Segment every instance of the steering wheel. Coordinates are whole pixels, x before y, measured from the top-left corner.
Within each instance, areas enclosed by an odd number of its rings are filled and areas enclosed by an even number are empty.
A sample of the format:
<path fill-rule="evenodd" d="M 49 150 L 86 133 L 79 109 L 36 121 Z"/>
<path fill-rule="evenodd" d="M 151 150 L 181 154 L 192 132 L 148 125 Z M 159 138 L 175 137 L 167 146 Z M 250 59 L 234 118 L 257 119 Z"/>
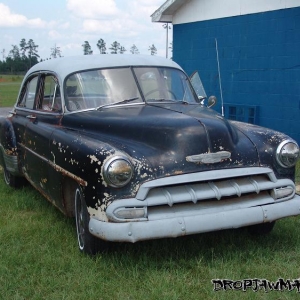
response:
<path fill-rule="evenodd" d="M 154 89 L 152 90 L 151 90 L 144 95 L 145 98 L 151 94 L 155 92 L 163 91 L 160 89 Z M 176 96 L 173 91 L 169 90 L 166 91 L 171 94 L 174 98 L 176 100 L 177 100 Z"/>

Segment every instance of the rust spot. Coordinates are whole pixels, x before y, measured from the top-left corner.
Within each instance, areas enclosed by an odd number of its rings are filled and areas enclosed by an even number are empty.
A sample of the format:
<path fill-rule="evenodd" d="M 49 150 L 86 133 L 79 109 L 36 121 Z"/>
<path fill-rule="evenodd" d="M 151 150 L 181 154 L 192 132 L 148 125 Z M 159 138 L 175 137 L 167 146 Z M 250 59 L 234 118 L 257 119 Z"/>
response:
<path fill-rule="evenodd" d="M 65 175 L 73 179 L 81 185 L 83 186 L 87 186 L 88 185 L 87 181 L 86 181 L 74 174 L 66 170 L 54 163 L 50 161 L 49 160 L 50 165 L 57 171 L 60 172 Z"/>
<path fill-rule="evenodd" d="M 181 170 L 177 170 L 179 171 L 175 171 L 174 174 L 177 175 L 183 174 L 183 171 Z"/>

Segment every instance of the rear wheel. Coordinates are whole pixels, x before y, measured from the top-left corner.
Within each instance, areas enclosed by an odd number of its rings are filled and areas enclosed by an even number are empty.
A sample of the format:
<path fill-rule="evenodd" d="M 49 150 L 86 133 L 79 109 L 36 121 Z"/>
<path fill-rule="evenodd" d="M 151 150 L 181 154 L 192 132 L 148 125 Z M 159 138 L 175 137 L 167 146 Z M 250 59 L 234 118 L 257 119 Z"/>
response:
<path fill-rule="evenodd" d="M 83 193 L 80 187 L 78 186 L 75 191 L 75 211 L 76 225 L 77 235 L 79 250 L 84 253 L 91 255 L 94 255 L 100 251 L 105 249 L 106 242 L 102 240 L 97 238 L 90 233 L 89 228 L 89 224 L 90 216 L 88 212 Z"/>
<path fill-rule="evenodd" d="M 24 178 L 12 175 L 7 169 L 5 165 L 4 164 L 3 170 L 5 183 L 9 186 L 14 188 L 18 188 L 22 186 L 24 183 Z"/>
<path fill-rule="evenodd" d="M 263 223 L 250 226 L 248 228 L 249 233 L 253 235 L 264 235 L 269 234 L 272 230 L 275 224 L 275 221 L 272 222 L 264 223 Z"/>

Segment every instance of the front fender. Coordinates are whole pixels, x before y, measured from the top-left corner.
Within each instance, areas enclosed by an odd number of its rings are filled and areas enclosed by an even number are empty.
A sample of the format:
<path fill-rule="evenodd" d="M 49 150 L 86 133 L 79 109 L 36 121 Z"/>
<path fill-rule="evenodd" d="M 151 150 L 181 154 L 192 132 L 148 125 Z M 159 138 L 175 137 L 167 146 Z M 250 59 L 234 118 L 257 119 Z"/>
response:
<path fill-rule="evenodd" d="M 135 196 L 141 183 L 151 178 L 152 169 L 145 159 L 141 159 L 140 154 L 136 152 L 130 151 L 126 148 L 113 144 L 102 136 L 101 138 L 89 135 L 83 132 L 67 129 L 56 129 L 53 133 L 50 142 L 50 163 L 56 166 L 57 171 L 61 172 L 63 176 L 67 176 L 71 178 L 81 185 L 84 191 L 85 199 L 89 213 L 98 219 L 106 222 L 106 217 L 105 213 L 106 209 L 114 200 L 122 198 L 131 198 Z M 121 188 L 114 188 L 107 185 L 103 175 L 103 166 L 105 162 L 115 155 L 122 155 L 127 157 L 132 163 L 134 170 L 134 174 L 130 183 Z"/>
<path fill-rule="evenodd" d="M 230 121 L 232 125 L 245 134 L 253 143 L 257 149 L 260 161 L 260 165 L 264 167 L 270 167 L 274 172 L 277 178 L 288 178 L 294 181 L 295 171 L 295 167 L 288 168 L 284 168 L 279 165 L 276 159 L 276 151 L 278 146 L 282 141 L 287 140 L 291 138 L 283 133 L 277 131 L 262 127 L 251 124 L 240 122 L 234 121 Z"/>

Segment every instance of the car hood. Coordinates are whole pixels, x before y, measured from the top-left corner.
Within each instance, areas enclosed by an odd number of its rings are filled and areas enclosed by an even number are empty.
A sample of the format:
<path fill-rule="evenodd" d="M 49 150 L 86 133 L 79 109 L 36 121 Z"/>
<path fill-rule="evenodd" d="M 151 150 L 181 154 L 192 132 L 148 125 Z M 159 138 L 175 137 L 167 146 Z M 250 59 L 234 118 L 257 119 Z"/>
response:
<path fill-rule="evenodd" d="M 118 150 L 127 153 L 133 160 L 146 161 L 151 171 L 151 178 L 158 178 L 163 176 L 217 169 L 251 166 L 259 166 L 260 162 L 255 145 L 249 138 L 217 113 L 200 105 L 174 104 L 164 104 L 148 105 L 133 105 L 106 108 L 98 111 L 85 111 L 73 114 L 65 115 L 62 121 L 62 125 L 80 131 L 84 134 L 108 143 Z M 217 156 L 216 161 L 209 159 L 212 152 Z M 199 161 L 199 156 L 205 159 Z"/>

